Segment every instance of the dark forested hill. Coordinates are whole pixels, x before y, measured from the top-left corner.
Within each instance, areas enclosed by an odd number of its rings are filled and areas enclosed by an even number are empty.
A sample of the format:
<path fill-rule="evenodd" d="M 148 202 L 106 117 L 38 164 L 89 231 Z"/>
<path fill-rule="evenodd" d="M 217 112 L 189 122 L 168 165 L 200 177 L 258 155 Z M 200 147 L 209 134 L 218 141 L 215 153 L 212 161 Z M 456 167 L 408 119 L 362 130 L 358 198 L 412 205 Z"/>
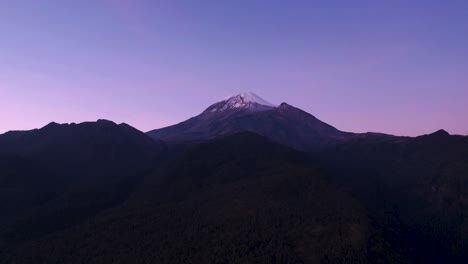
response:
<path fill-rule="evenodd" d="M 335 180 L 346 187 L 367 206 L 381 224 L 391 242 L 418 263 L 468 263 L 468 137 L 460 136 L 452 136 L 441 130 L 432 134 L 413 138 L 388 137 L 384 138 L 360 138 L 321 153 L 318 158 L 322 165 Z"/>
<path fill-rule="evenodd" d="M 468 259 L 468 137 L 452 136 L 443 131 L 415 138 L 373 134 L 359 134 L 306 153 L 272 142 L 276 140 L 249 132 L 230 133 L 199 143 L 183 141 L 167 142 L 155 141 L 145 134 L 127 125 L 102 120 L 79 124 L 61 125 L 52 123 L 41 129 L 0 135 L 0 263 L 425 263 L 466 263 Z"/>
<path fill-rule="evenodd" d="M 27 240 L 34 239 L 71 226 L 88 218 L 100 211 L 125 199 L 131 190 L 162 158 L 165 148 L 164 144 L 154 141 L 141 132 L 125 124 L 118 125 L 110 121 L 100 120 L 96 122 L 90 122 L 79 124 L 61 125 L 52 123 L 40 129 L 28 131 L 9 132 L 0 136 L 0 211 L 2 216 L 0 220 L 0 254 L 13 248 Z"/>
<path fill-rule="evenodd" d="M 318 168 L 312 164 L 304 154 L 270 142 L 265 138 L 249 133 L 240 133 L 189 148 L 172 159 L 157 172 L 147 175 L 140 186 L 127 201 L 69 229 L 25 243 L 15 251 L 12 260 L 21 263 L 186 263 L 404 263 L 403 259 L 383 242 L 379 229 L 375 229 L 364 208 L 354 199 L 326 180 Z"/>

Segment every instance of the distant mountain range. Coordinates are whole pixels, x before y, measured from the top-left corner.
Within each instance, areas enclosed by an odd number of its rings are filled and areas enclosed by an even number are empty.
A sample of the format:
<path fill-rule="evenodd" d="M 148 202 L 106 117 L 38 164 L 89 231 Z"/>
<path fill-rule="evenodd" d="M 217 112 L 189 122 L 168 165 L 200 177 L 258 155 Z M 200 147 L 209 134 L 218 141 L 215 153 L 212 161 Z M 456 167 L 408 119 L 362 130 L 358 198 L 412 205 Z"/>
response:
<path fill-rule="evenodd" d="M 49 124 L 42 128 L 29 131 L 12 131 L 0 136 L 0 263 L 327 263 L 468 263 L 468 137 L 450 135 L 443 130 L 417 137 L 400 137 L 375 133 L 356 134 L 340 131 L 309 114 L 285 103 L 276 106 L 251 93 L 244 93 L 224 99 L 210 106 L 202 113 L 180 124 L 144 133 L 128 125 L 102 120 L 77 124 Z"/>

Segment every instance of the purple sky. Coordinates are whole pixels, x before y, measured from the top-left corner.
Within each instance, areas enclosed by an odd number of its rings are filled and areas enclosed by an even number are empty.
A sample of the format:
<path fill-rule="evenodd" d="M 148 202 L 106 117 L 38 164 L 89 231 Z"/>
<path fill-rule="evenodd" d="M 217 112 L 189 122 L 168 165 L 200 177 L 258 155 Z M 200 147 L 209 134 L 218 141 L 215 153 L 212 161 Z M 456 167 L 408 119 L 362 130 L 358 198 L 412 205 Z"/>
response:
<path fill-rule="evenodd" d="M 144 131 L 177 123 L 197 114 L 213 103 L 231 94 L 252 91 L 270 102 L 278 104 L 284 101 L 313 114 L 320 119 L 342 130 L 356 132 L 374 131 L 403 135 L 420 135 L 442 128 L 454 134 L 468 134 L 468 0 L 381 1 L 377 0 L 310 1 L 240 0 L 235 1 L 79 0 L 0 0 L 0 132 L 41 127 L 50 122 L 78 122 L 103 118 L 128 123 Z"/>

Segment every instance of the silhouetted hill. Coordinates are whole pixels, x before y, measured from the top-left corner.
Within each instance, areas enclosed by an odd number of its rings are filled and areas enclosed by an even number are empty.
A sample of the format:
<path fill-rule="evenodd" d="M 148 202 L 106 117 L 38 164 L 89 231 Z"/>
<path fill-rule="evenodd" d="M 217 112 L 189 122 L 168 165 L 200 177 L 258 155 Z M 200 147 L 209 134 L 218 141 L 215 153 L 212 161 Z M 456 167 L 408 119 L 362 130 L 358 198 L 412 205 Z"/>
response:
<path fill-rule="evenodd" d="M 120 205 L 101 213 L 92 219 L 72 228 L 26 244 L 16 252 L 14 259 L 19 263 L 172 263 L 404 263 L 403 259 L 386 246 L 379 233 L 367 217 L 365 209 L 354 199 L 329 182 L 309 160 L 304 154 L 274 143 L 263 137 L 249 133 L 240 133 L 191 147 L 179 154 L 156 173 L 150 174 L 128 200 Z"/>
<path fill-rule="evenodd" d="M 387 239 L 418 263 L 466 263 L 468 259 L 468 191 L 468 137 L 458 136 L 451 136 L 446 132 L 441 130 L 431 134 L 414 138 L 392 137 L 376 139 L 356 139 L 321 153 L 319 157 L 329 170 L 337 182 L 346 186 L 371 210 L 386 231 Z"/>
<path fill-rule="evenodd" d="M 28 131 L 15 131 L 9 132 L 0 136 L 0 154 L 9 155 L 14 155 L 36 159 L 46 162 L 53 162 L 58 167 L 65 167 L 79 164 L 83 162 L 90 163 L 94 166 L 98 166 L 105 163 L 113 162 L 116 167 L 122 164 L 117 161 L 124 160 L 127 162 L 133 162 L 143 157 L 150 158 L 155 149 L 162 148 L 162 143 L 153 142 L 143 133 L 125 124 L 118 125 L 110 121 L 104 120 L 99 120 L 96 122 L 87 122 L 79 124 L 63 124 L 51 123 L 40 129 Z"/>
<path fill-rule="evenodd" d="M 278 107 L 259 105 L 260 99 L 253 97 L 247 101 L 241 98 L 213 105 L 199 117 L 212 121 L 204 122 L 186 121 L 184 130 L 177 126 L 164 131 L 180 130 L 183 135 L 195 127 L 208 125 L 215 132 L 204 139 L 191 140 L 168 138 L 166 143 L 152 139 L 147 135 L 127 125 L 104 121 L 65 125 L 52 123 L 41 129 L 0 134 L 0 263 L 322 263 L 466 263 L 468 259 L 468 137 L 453 136 L 442 130 L 415 138 L 369 133 L 348 135 L 316 120 L 308 114 L 284 104 Z M 261 136 L 251 132 L 234 132 L 251 126 L 267 136 Z M 301 152 L 289 147 L 308 149 L 312 152 Z"/>
<path fill-rule="evenodd" d="M 96 122 L 89 122 L 78 124 L 60 124 L 52 123 L 40 129 L 29 131 L 9 132 L 0 136 L 0 211 L 4 217 L 0 218 L 0 257 L 2 251 L 19 243 L 71 226 L 124 199 L 135 185 L 142 179 L 143 175 L 154 169 L 157 162 L 161 159 L 166 147 L 163 143 L 154 141 L 143 133 L 125 124 L 118 125 L 110 121 L 100 120 Z"/>

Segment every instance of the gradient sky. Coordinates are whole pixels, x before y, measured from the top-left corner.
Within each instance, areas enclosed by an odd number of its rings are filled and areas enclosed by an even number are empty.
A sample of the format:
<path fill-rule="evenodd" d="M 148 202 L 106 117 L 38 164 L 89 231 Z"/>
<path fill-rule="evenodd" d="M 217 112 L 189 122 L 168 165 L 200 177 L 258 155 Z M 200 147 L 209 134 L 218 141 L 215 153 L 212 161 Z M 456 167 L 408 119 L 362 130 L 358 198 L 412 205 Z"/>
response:
<path fill-rule="evenodd" d="M 144 131 L 177 123 L 197 114 L 213 103 L 231 94 L 250 90 L 274 104 L 286 102 L 310 113 L 341 130 L 356 132 L 374 131 L 402 135 L 421 135 L 443 128 L 451 133 L 468 135 L 468 0 L 334 1 L 216 0 L 168 1 L 146 0 L 0 0 L 0 132 L 41 127 L 50 122 L 78 122 L 103 118 L 128 123 Z"/>

